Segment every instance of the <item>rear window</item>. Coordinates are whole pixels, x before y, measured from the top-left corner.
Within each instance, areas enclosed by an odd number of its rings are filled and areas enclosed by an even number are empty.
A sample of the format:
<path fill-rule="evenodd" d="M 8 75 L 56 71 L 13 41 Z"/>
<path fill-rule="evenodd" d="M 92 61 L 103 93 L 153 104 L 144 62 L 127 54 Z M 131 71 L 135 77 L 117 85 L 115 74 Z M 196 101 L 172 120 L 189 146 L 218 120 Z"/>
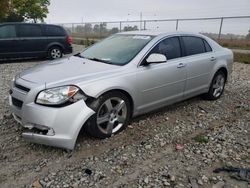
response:
<path fill-rule="evenodd" d="M 42 36 L 42 34 L 41 27 L 38 25 L 19 25 L 17 26 L 18 30 L 18 33 L 20 37 L 38 37 Z"/>
<path fill-rule="evenodd" d="M 11 38 L 12 38 L 16 37 L 16 33 L 15 26 L 13 25 L 4 25 L 6 26 L 1 26 L 0 29 L 0 39 Z"/>
<path fill-rule="evenodd" d="M 66 33 L 63 28 L 62 28 L 58 26 L 45 26 L 45 30 L 46 36 L 65 36 L 66 34 Z"/>
<path fill-rule="evenodd" d="M 182 37 L 185 47 L 186 51 L 186 55 L 192 55 L 204 53 L 206 52 L 205 47 L 203 41 L 204 40 L 198 37 L 186 36 L 188 37 L 184 36 L 186 37 Z"/>

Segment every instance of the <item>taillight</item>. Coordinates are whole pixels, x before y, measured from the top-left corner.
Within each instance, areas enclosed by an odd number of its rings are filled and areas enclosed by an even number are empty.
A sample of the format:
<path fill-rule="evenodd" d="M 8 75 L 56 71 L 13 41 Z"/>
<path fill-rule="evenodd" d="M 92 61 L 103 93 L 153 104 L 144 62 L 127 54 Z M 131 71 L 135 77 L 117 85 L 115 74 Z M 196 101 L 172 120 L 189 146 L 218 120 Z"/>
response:
<path fill-rule="evenodd" d="M 69 35 L 67 38 L 67 41 L 70 46 L 72 43 L 72 39 Z"/>

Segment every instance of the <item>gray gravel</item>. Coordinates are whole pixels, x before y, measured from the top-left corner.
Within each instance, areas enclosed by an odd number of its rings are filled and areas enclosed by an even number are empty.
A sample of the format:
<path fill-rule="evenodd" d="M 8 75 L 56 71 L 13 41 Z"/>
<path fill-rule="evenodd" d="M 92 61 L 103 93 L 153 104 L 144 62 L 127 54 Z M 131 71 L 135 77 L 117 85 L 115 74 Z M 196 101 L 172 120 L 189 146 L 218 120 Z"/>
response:
<path fill-rule="evenodd" d="M 179 103 L 133 119 L 127 130 L 109 139 L 101 140 L 90 138 L 84 134 L 80 135 L 74 152 L 25 142 L 21 137 L 22 128 L 13 120 L 8 109 L 7 97 L 8 91 L 8 83 L 16 73 L 24 69 L 43 62 L 36 61 L 20 63 L 16 62 L 9 64 L 0 64 L 0 77 L 2 88 L 0 95 L 0 187 L 110 187 L 185 187 L 205 187 L 248 188 L 247 183 L 230 179 L 230 174 L 224 173 L 214 174 L 214 169 L 225 165 L 246 168 L 250 168 L 250 146 L 249 142 L 250 132 L 250 65 L 234 63 L 232 82 L 228 84 L 222 98 L 216 101 L 205 101 L 198 97 Z M 180 146 L 177 151 L 176 143 Z"/>

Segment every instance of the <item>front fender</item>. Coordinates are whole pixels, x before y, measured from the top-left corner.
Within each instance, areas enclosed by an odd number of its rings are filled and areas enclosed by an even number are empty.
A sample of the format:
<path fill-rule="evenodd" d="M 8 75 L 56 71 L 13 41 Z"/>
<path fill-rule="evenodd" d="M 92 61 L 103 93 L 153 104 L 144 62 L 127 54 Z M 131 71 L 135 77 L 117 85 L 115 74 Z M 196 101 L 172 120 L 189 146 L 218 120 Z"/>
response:
<path fill-rule="evenodd" d="M 136 101 L 137 101 L 139 91 L 138 90 L 136 87 L 135 80 L 136 80 L 135 75 L 131 74 L 133 75 L 126 75 L 123 77 L 116 77 L 105 79 L 101 81 L 97 81 L 90 83 L 87 85 L 83 84 L 83 85 L 80 84 L 78 85 L 86 95 L 91 96 L 89 97 L 97 98 L 104 94 L 105 93 L 112 90 L 121 90 L 129 94 L 132 99 L 133 103 L 133 106 L 136 107 L 137 105 Z"/>

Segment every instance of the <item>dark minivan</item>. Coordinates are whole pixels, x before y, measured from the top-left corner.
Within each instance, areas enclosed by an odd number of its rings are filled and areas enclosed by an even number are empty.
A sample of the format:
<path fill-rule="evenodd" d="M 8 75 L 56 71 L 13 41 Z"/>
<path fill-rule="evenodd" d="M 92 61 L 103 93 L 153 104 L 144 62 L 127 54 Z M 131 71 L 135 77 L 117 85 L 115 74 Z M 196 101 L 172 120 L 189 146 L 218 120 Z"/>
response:
<path fill-rule="evenodd" d="M 0 26 L 0 59 L 13 58 L 36 57 L 47 57 L 51 59 L 56 59 L 62 57 L 63 54 L 67 54 L 72 53 L 71 39 L 63 27 L 55 25 L 45 24 L 20 23 L 19 23 L 2 23 Z"/>

